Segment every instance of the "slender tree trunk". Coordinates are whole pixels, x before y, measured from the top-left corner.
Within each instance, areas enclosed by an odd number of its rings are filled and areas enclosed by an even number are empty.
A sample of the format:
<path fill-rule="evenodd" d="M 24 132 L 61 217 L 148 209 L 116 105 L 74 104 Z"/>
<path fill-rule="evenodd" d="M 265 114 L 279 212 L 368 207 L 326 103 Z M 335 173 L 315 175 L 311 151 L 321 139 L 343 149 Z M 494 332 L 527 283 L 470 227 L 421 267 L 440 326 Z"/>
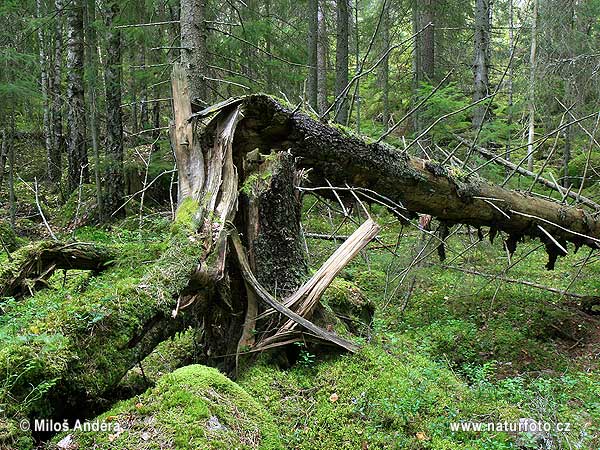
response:
<path fill-rule="evenodd" d="M 8 175 L 9 205 L 9 216 L 11 225 L 14 230 L 16 222 L 16 198 L 14 186 L 15 159 L 14 142 L 14 133 L 15 129 L 14 120 L 14 111 L 11 111 L 10 116 L 10 131 L 7 139 L 6 134 L 5 135 L 5 139 L 7 148 L 8 166 Z"/>
<path fill-rule="evenodd" d="M 355 15 L 354 19 L 355 35 L 355 44 L 356 74 L 358 74 L 360 69 L 360 45 L 359 24 L 358 20 L 359 12 L 359 0 L 355 0 L 355 6 L 354 11 Z M 360 134 L 361 130 L 361 108 L 360 85 L 360 79 L 356 79 L 356 88 L 355 92 L 356 128 L 357 133 Z"/>
<path fill-rule="evenodd" d="M 349 9 L 348 0 L 336 0 L 337 19 L 336 24 L 337 28 L 336 33 L 336 68 L 335 97 L 337 98 L 348 84 L 348 66 L 349 34 Z M 336 122 L 346 125 L 348 114 L 348 104 L 347 95 L 343 97 L 342 102 L 335 107 L 337 112 L 334 119 Z"/>
<path fill-rule="evenodd" d="M 572 131 L 570 126 L 565 128 L 564 133 L 563 162 L 562 160 L 563 170 L 563 178 L 562 183 L 563 187 L 568 188 L 572 185 L 571 184 L 569 173 L 569 166 L 571 155 L 571 139 Z"/>
<path fill-rule="evenodd" d="M 207 98 L 207 90 L 204 78 L 207 73 L 208 58 L 206 44 L 207 39 L 206 16 L 206 12 L 207 0 L 181 0 L 180 26 L 182 51 L 181 56 L 183 66 L 186 71 L 189 82 L 190 94 L 193 103 L 201 106 L 206 104 Z"/>
<path fill-rule="evenodd" d="M 53 134 L 52 152 L 50 156 L 51 164 L 49 167 L 53 172 L 49 174 L 52 180 L 56 182 L 60 182 L 62 177 L 62 156 L 65 151 L 65 139 L 63 134 L 62 113 L 62 75 L 63 45 L 62 41 L 63 37 L 63 0 L 55 0 L 54 4 L 56 11 L 54 35 L 54 57 L 52 74 L 51 111 Z"/>
<path fill-rule="evenodd" d="M 38 34 L 39 58 L 41 77 L 40 77 L 42 100 L 43 98 L 43 125 L 47 165 L 47 177 L 49 181 L 54 182 L 60 181 L 56 177 L 56 171 L 53 167 L 53 143 L 51 123 L 49 93 L 49 76 L 48 72 L 49 64 L 46 48 L 47 44 L 47 37 L 44 31 L 44 27 L 38 26 Z M 38 20 L 44 16 L 44 8 L 42 0 L 36 0 L 36 13 Z"/>
<path fill-rule="evenodd" d="M 7 141 L 6 130 L 2 129 L 0 132 L 1 141 L 0 144 L 0 189 L 2 188 L 2 184 L 4 180 L 4 177 L 6 168 L 6 164 L 8 156 L 7 145 Z"/>
<path fill-rule="evenodd" d="M 308 102 L 315 111 L 317 110 L 317 57 L 318 25 L 318 0 L 308 0 L 308 59 L 307 63 L 308 67 L 307 90 L 307 94 Z"/>
<path fill-rule="evenodd" d="M 161 131 L 159 130 L 160 126 L 160 102 L 154 102 L 152 109 L 152 127 L 155 131 L 152 133 L 153 143 L 153 152 L 159 151 L 160 147 L 158 142 L 160 135 Z M 158 99 L 159 95 L 159 87 L 155 85 L 154 94 Z"/>
<path fill-rule="evenodd" d="M 105 185 L 103 199 L 104 220 L 108 221 L 121 205 L 123 193 L 123 129 L 121 109 L 121 37 L 120 30 L 115 27 L 114 22 L 119 12 L 119 1 L 113 1 L 106 7 L 105 16 L 107 29 L 106 44 L 105 78 L 106 100 L 106 144 Z M 118 214 L 123 215 L 125 211 L 122 207 Z"/>
<path fill-rule="evenodd" d="M 489 80 L 488 76 L 489 60 L 490 36 L 490 0 L 476 0 L 475 7 L 474 58 L 473 70 L 474 74 L 474 88 L 473 101 L 475 102 L 487 96 L 489 92 Z M 486 119 L 485 115 L 487 107 L 483 103 L 474 110 L 472 120 L 473 128 L 477 130 L 481 127 Z"/>
<path fill-rule="evenodd" d="M 507 83 L 508 87 L 508 123 L 507 140 L 505 158 L 507 161 L 511 161 L 511 138 L 513 119 L 513 91 L 514 69 L 513 61 L 511 60 L 508 75 L 508 79 Z M 514 44 L 514 11 L 513 0 L 509 0 L 508 9 L 509 7 L 509 46 L 511 53 L 515 51 Z M 507 167 L 507 175 L 509 174 L 509 170 Z"/>
<path fill-rule="evenodd" d="M 270 55 L 272 54 L 272 39 L 271 16 L 271 0 L 265 0 L 265 11 L 266 19 L 268 22 L 268 29 L 265 37 L 266 43 L 266 50 L 268 54 L 267 58 L 266 73 L 266 88 L 269 93 L 273 92 L 273 76 L 272 69 L 273 59 Z"/>
<path fill-rule="evenodd" d="M 139 118 L 139 122 L 136 123 L 136 126 L 141 130 L 147 129 L 149 124 L 149 118 L 148 97 L 148 93 L 146 80 L 147 79 L 143 78 L 137 87 L 138 89 L 140 101 Z M 145 46 L 142 45 L 139 54 L 139 58 L 142 65 L 145 65 L 147 60 Z"/>
<path fill-rule="evenodd" d="M 94 24 L 96 17 L 96 0 L 87 0 L 86 7 L 86 17 L 88 34 L 87 45 L 87 54 L 89 65 L 89 107 L 90 127 L 92 150 L 94 161 L 94 178 L 96 189 L 97 214 L 99 218 L 103 218 L 102 189 L 100 171 L 100 160 L 98 136 L 97 105 L 98 72 L 97 41 L 97 33 Z"/>
<path fill-rule="evenodd" d="M 421 69 L 421 37 L 417 36 L 413 41 L 412 64 L 412 101 L 414 107 L 418 102 L 418 91 L 422 80 Z M 414 36 L 419 31 L 420 27 L 419 0 L 412 0 L 412 6 L 411 10 L 412 18 L 412 32 Z M 415 111 L 412 116 L 413 129 L 415 133 L 421 128 L 420 123 L 420 115 L 419 111 Z"/>
<path fill-rule="evenodd" d="M 531 34 L 530 65 L 529 88 L 529 115 L 527 156 L 528 170 L 533 171 L 534 158 L 533 143 L 535 135 L 535 96 L 536 74 L 536 59 L 537 37 L 538 5 L 540 0 L 533 0 L 533 14 Z"/>
<path fill-rule="evenodd" d="M 435 36 L 434 27 L 435 17 L 434 10 L 435 0 L 419 0 L 420 6 L 421 21 L 419 29 L 427 27 L 421 34 L 421 38 L 422 44 L 420 48 L 421 52 L 420 60 L 421 64 L 421 70 L 426 80 L 430 82 L 433 82 L 435 78 Z"/>
<path fill-rule="evenodd" d="M 82 179 L 84 183 L 89 181 L 89 172 L 86 142 L 86 129 L 84 91 L 84 44 L 83 21 L 83 5 L 82 0 L 71 0 L 68 11 L 67 22 L 67 37 L 68 41 L 67 62 L 68 84 L 67 88 L 68 108 L 68 120 L 70 131 L 70 136 L 68 146 L 68 185 L 69 193 L 75 191 Z"/>
<path fill-rule="evenodd" d="M 566 40 L 566 59 L 570 60 L 574 57 L 575 51 L 573 43 L 575 24 L 575 17 L 574 0 L 566 0 L 559 5 L 565 7 L 563 11 L 565 20 L 565 26 L 558 32 L 566 36 L 562 37 Z M 564 131 L 564 136 L 563 159 L 562 163 L 563 167 L 563 176 L 562 183 L 565 188 L 571 187 L 571 180 L 569 176 L 569 167 L 571 156 L 572 130 L 572 126 L 567 126 Z M 567 72 L 563 79 L 564 87 L 564 104 L 568 105 L 573 103 L 574 87 L 575 82 L 574 78 L 575 76 L 570 65 L 563 69 Z"/>
<path fill-rule="evenodd" d="M 390 117 L 389 102 L 389 56 L 385 56 L 381 64 L 380 73 L 380 82 L 382 94 L 382 120 L 384 132 L 388 130 Z M 384 0 L 384 8 L 381 26 L 382 48 L 382 52 L 385 54 L 388 50 L 390 46 L 390 29 L 389 3 Z"/>
<path fill-rule="evenodd" d="M 317 105 L 319 114 L 323 114 L 328 109 L 327 94 L 327 50 L 328 38 L 326 28 L 326 24 L 324 6 L 323 0 L 319 0 L 318 11 L 318 26 L 317 49 Z"/>
<path fill-rule="evenodd" d="M 434 16 L 434 4 L 435 0 L 413 0 L 412 7 L 412 16 L 413 34 L 420 33 L 414 40 L 413 69 L 413 102 L 415 105 L 418 101 L 418 92 L 422 82 L 427 82 L 431 83 L 435 77 L 435 45 Z M 420 114 L 417 112 L 413 114 L 413 127 L 416 133 L 422 128 Z"/>

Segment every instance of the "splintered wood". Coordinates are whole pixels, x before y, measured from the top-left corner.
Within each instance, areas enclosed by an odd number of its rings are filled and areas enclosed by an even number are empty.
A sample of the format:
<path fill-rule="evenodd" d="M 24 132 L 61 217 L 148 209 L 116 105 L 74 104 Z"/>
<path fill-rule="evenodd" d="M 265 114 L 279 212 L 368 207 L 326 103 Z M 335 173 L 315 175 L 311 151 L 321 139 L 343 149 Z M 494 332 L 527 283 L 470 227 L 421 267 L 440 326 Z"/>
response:
<path fill-rule="evenodd" d="M 263 318 L 277 310 L 289 319 L 271 336 L 265 338 L 256 344 L 254 351 L 261 350 L 287 344 L 294 341 L 298 336 L 297 327 L 300 325 L 317 337 L 333 343 L 353 352 L 357 350 L 356 345 L 318 327 L 306 319 L 311 316 L 321 297 L 334 279 L 349 262 L 376 237 L 380 229 L 379 225 L 369 218 L 339 247 L 312 277 L 291 296 L 281 303 L 272 297 L 258 282 L 252 273 L 245 257 L 245 253 L 238 238 L 232 236 L 234 246 L 242 267 L 245 280 L 252 288 L 260 299 L 272 308 L 262 314 Z"/>

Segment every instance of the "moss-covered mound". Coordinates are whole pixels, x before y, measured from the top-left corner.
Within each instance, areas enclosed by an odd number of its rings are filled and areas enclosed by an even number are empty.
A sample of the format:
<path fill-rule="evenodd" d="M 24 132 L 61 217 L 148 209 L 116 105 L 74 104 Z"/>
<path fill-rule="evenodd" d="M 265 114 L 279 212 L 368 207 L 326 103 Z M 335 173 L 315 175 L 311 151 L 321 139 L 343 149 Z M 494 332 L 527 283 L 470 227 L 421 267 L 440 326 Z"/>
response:
<path fill-rule="evenodd" d="M 86 449 L 192 449 L 283 449 L 276 428 L 270 415 L 242 388 L 215 369 L 199 365 L 190 365 L 161 378 L 156 386 L 138 397 L 118 403 L 114 408 L 96 419 L 99 423 L 103 422 L 113 424 L 111 430 L 92 432 L 76 431 L 70 434 L 57 436 L 46 448 L 55 450 L 59 441 L 66 439 L 70 441 L 73 448 Z"/>

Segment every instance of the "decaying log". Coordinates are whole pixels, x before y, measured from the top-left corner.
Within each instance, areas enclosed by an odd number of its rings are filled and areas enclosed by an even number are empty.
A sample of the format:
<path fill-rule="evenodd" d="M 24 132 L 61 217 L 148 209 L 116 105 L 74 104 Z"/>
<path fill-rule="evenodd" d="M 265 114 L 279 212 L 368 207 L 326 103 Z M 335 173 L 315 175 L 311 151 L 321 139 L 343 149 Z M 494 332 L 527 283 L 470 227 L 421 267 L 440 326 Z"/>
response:
<path fill-rule="evenodd" d="M 478 152 L 487 158 L 492 159 L 494 162 L 503 166 L 522 175 L 533 178 L 539 183 L 550 189 L 557 191 L 563 196 L 567 196 L 583 204 L 592 208 L 597 211 L 600 210 L 600 204 L 577 193 L 562 187 L 555 182 L 542 177 L 537 174 L 519 166 L 493 153 L 487 149 L 478 145 L 476 145 L 458 136 L 455 136 L 459 141 L 468 146 L 473 148 Z"/>
<path fill-rule="evenodd" d="M 80 243 L 40 242 L 22 248 L 11 255 L 11 260 L 0 268 L 0 297 L 19 297 L 32 294 L 36 287 L 45 283 L 57 269 L 72 270 L 83 270 L 100 271 L 108 267 L 115 258 L 117 254 L 114 249 L 96 244 Z"/>
<path fill-rule="evenodd" d="M 449 168 L 411 156 L 387 145 L 367 142 L 353 135 L 349 135 L 300 113 L 287 108 L 272 98 L 264 95 L 252 95 L 227 102 L 221 114 L 233 108 L 240 108 L 244 117 L 237 126 L 234 141 L 236 151 L 248 152 L 257 148 L 266 153 L 271 149 L 288 149 L 298 158 L 298 167 L 311 169 L 308 175 L 311 183 L 318 186 L 325 185 L 327 180 L 338 186 L 348 185 L 362 187 L 381 193 L 404 207 L 407 217 L 416 212 L 429 214 L 449 224 L 462 223 L 478 227 L 486 226 L 509 235 L 515 242 L 527 235 L 543 241 L 550 256 L 550 268 L 555 257 L 563 253 L 554 241 L 564 247 L 568 243 L 598 248 L 600 241 L 600 222 L 584 210 L 493 185 L 475 174 L 468 176 Z M 551 240 L 537 225 L 555 238 Z M 205 113 L 199 112 L 194 116 L 201 119 Z"/>

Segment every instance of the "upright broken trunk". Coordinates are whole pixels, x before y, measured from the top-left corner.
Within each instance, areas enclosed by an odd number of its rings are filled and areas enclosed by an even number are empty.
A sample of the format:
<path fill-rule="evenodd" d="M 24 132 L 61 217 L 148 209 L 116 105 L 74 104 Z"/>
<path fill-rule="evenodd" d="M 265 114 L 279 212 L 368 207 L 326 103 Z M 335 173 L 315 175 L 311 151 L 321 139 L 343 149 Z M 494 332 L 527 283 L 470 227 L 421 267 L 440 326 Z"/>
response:
<path fill-rule="evenodd" d="M 296 175 L 293 156 L 285 152 L 271 153 L 268 148 L 262 153 L 248 150 L 246 141 L 235 141 L 236 127 L 243 118 L 240 107 L 202 111 L 191 121 L 191 106 L 185 72 L 177 65 L 173 72 L 174 121 L 171 128 L 171 137 L 175 151 L 179 175 L 179 205 L 177 216 L 188 216 L 204 238 L 205 256 L 193 274 L 194 287 L 203 293 L 192 293 L 180 299 L 174 314 L 199 299 L 210 305 L 203 317 L 203 347 L 208 362 L 229 370 L 237 353 L 254 345 L 256 338 L 262 338 L 260 329 L 270 332 L 270 328 L 256 327 L 256 317 L 262 309 L 258 301 L 268 302 L 261 288 L 284 299 L 294 292 L 306 275 L 306 267 L 300 239 L 300 203 L 296 189 Z M 245 251 L 236 246 L 236 258 L 229 258 L 228 237 L 233 227 L 243 232 Z M 249 272 L 259 280 L 260 290 L 248 279 Z M 193 133 L 195 122 L 200 127 L 201 133 Z M 245 195 L 238 200 L 239 190 Z M 248 259 L 248 268 L 242 265 Z"/>

